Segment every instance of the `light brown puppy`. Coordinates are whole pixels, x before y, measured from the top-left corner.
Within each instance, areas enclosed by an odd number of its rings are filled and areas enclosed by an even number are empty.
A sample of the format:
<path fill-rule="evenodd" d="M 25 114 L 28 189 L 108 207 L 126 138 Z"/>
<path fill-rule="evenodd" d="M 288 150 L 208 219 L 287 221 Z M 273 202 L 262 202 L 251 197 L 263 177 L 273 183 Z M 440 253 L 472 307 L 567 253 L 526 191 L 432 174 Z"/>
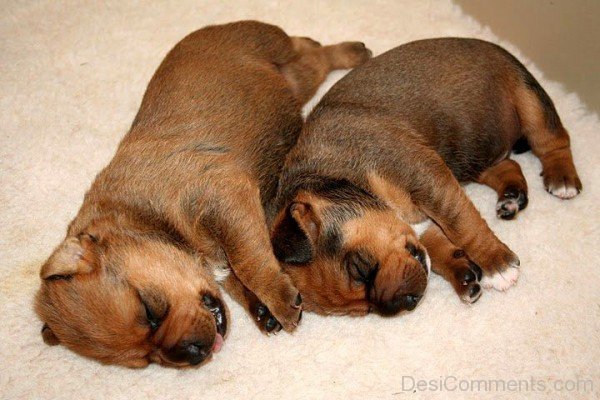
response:
<path fill-rule="evenodd" d="M 459 182 L 476 181 L 490 186 L 498 192 L 498 217 L 511 218 L 527 204 L 527 186 L 518 164 L 508 158 L 514 145 L 529 144 L 542 163 L 545 186 L 549 192 L 561 198 L 574 197 L 582 188 L 574 166 L 567 134 L 548 95 L 520 62 L 502 48 L 480 40 L 446 38 L 419 41 L 403 45 L 373 59 L 348 74 L 329 91 L 308 117 L 297 144 L 288 156 L 282 174 L 277 202 L 280 212 L 273 225 L 272 239 L 275 252 L 303 296 L 305 309 L 323 313 L 367 313 L 372 309 L 387 315 L 414 308 L 425 290 L 429 265 L 426 248 L 431 258 L 431 268 L 449 281 L 464 302 L 475 302 L 481 294 L 480 279 L 484 286 L 505 291 L 517 281 L 519 261 L 516 255 L 496 237 L 464 193 Z"/>
<path fill-rule="evenodd" d="M 286 153 L 293 145 L 302 126 L 301 107 L 331 69 L 352 67 L 366 60 L 370 54 L 360 42 L 323 47 L 308 38 L 290 38 L 279 27 L 251 21 L 202 28 L 186 37 L 169 52 L 150 82 L 136 118 L 109 165 L 96 177 L 76 218 L 69 225 L 66 239 L 60 244 L 41 269 L 42 284 L 36 299 L 36 310 L 44 323 L 43 336 L 48 344 L 62 344 L 80 354 L 109 363 L 141 368 L 151 362 L 178 367 L 200 364 L 220 348 L 228 327 L 228 313 L 214 277 L 229 274 L 228 281 L 235 281 L 256 297 L 256 302 L 286 330 L 293 331 L 301 316 L 301 298 L 288 276 L 281 271 L 270 244 L 264 209 L 276 192 L 277 180 Z"/>

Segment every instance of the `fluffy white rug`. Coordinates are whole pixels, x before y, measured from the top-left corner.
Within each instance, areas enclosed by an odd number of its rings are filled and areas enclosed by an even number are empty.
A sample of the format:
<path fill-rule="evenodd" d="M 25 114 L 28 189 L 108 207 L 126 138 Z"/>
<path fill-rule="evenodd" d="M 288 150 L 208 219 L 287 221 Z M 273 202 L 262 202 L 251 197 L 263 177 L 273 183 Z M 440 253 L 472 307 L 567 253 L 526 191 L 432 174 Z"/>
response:
<path fill-rule="evenodd" d="M 577 199 L 563 202 L 545 193 L 539 176 L 540 164 L 530 153 L 517 157 L 530 184 L 530 206 L 515 221 L 505 222 L 494 218 L 495 194 L 489 189 L 473 185 L 466 189 L 495 232 L 521 257 L 522 275 L 518 285 L 506 293 L 487 291 L 472 308 L 460 303 L 448 284 L 434 276 L 424 302 L 411 314 L 398 318 L 325 318 L 307 314 L 297 332 L 268 338 L 261 335 L 241 309 L 233 304 L 233 324 L 230 338 L 211 363 L 201 369 L 180 371 L 151 366 L 144 371 L 102 366 L 59 347 L 45 347 L 39 333 L 41 325 L 32 311 L 32 299 L 38 284 L 38 267 L 64 234 L 95 174 L 107 163 L 134 116 L 149 78 L 169 48 L 187 33 L 204 25 L 251 18 L 278 24 L 291 34 L 309 35 L 324 43 L 361 39 L 377 54 L 406 41 L 435 36 L 472 36 L 499 42 L 495 35 L 464 14 L 449 1 L 271 1 L 215 2 L 189 0 L 172 2 L 4 1 L 0 18 L 0 260 L 0 397 L 5 399 L 112 398 L 325 398 L 329 399 L 404 398 L 598 398 L 600 391 L 600 288 L 599 247 L 600 125 L 598 117 L 584 108 L 576 95 L 567 93 L 558 84 L 547 80 L 513 45 L 501 43 L 522 59 L 551 95 L 572 138 L 574 156 L 585 189 Z"/>

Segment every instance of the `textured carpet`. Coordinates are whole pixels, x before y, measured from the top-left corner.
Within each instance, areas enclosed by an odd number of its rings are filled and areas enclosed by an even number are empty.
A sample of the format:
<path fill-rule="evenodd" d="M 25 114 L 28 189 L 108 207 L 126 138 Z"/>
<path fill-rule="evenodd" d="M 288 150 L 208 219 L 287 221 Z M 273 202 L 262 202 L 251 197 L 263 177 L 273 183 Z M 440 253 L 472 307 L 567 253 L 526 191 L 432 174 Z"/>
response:
<path fill-rule="evenodd" d="M 240 308 L 230 302 L 233 315 L 232 334 L 212 362 L 200 369 L 179 371 L 152 366 L 140 371 L 103 366 L 58 347 L 45 347 L 39 333 L 41 325 L 31 309 L 41 263 L 62 238 L 95 174 L 108 162 L 138 108 L 145 86 L 164 55 L 182 36 L 204 25 L 251 18 L 278 24 L 291 34 L 309 35 L 324 43 L 361 39 L 377 54 L 406 41 L 435 36 L 471 36 L 498 42 L 497 38 L 448 1 L 279 1 L 211 2 L 189 0 L 168 2 L 138 2 L 4 1 L 0 18 L 0 399 L 111 398 L 216 398 L 220 399 L 311 398 L 341 399 L 400 398 L 598 398 L 600 391 L 600 280 L 599 255 L 600 121 L 586 110 L 575 94 L 565 92 L 558 83 L 550 82 L 512 45 L 500 42 L 521 58 L 546 88 L 571 134 L 574 157 L 585 189 L 582 194 L 572 201 L 561 201 L 545 193 L 539 176 L 540 164 L 530 153 L 518 157 L 530 186 L 530 206 L 514 221 L 506 222 L 495 219 L 495 194 L 489 189 L 473 184 L 466 189 L 497 235 L 520 256 L 523 271 L 517 286 L 505 293 L 487 291 L 475 306 L 463 305 L 444 281 L 435 276 L 421 305 L 411 314 L 398 318 L 325 318 L 307 314 L 297 332 L 268 338 L 260 334 Z"/>

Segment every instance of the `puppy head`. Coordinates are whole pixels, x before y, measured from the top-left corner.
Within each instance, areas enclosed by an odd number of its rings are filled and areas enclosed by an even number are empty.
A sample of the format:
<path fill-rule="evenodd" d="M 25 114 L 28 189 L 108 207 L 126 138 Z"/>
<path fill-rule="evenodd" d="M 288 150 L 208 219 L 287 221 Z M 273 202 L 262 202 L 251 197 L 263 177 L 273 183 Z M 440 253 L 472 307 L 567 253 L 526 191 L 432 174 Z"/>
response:
<path fill-rule="evenodd" d="M 93 232 L 67 238 L 54 252 L 41 269 L 42 285 L 36 297 L 36 311 L 44 323 L 42 334 L 44 341 L 51 345 L 61 344 L 82 355 L 93 358 L 107 364 L 116 364 L 131 367 L 144 367 L 151 362 L 174 367 L 197 365 L 208 359 L 212 352 L 219 350 L 227 330 L 227 310 L 215 282 L 202 266 L 198 258 L 156 237 L 137 237 L 121 233 Z"/>
<path fill-rule="evenodd" d="M 369 194 L 355 187 L 346 185 L 334 185 L 334 189 L 300 191 L 289 206 L 280 212 L 273 225 L 272 240 L 275 253 L 303 296 L 303 306 L 307 310 L 323 314 L 344 314 L 363 315 L 371 311 L 386 315 L 393 315 L 405 310 L 409 311 L 415 308 L 426 288 L 430 266 L 429 257 L 410 226 L 399 219 L 393 211 L 380 203 Z"/>

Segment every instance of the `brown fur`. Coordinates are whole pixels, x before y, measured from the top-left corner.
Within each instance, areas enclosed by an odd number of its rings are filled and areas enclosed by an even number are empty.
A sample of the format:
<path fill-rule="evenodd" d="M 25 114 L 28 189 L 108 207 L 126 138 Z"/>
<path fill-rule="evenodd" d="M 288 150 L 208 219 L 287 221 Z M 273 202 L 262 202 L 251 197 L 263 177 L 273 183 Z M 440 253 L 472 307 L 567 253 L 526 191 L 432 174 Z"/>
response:
<path fill-rule="evenodd" d="M 324 48 L 307 38 L 290 38 L 280 28 L 251 20 L 205 28 L 188 35 L 170 51 L 150 81 L 137 116 L 109 165 L 99 174 L 86 195 L 80 211 L 69 227 L 66 238 L 41 269 L 42 284 L 36 298 L 36 310 L 45 324 L 42 333 L 47 344 L 61 343 L 78 353 L 108 363 L 140 368 L 151 362 L 178 367 L 203 363 L 227 331 L 228 314 L 212 271 L 229 268 L 232 275 L 267 308 L 286 331 L 295 329 L 301 314 L 298 292 L 273 255 L 265 218 L 273 211 L 267 206 L 276 192 L 276 179 L 287 151 L 295 142 L 302 125 L 301 105 L 331 69 L 365 62 L 370 54 L 361 43 L 346 43 Z"/>
<path fill-rule="evenodd" d="M 307 120 L 297 144 L 288 156 L 282 174 L 277 203 L 280 211 L 271 230 L 275 252 L 303 296 L 305 308 L 322 313 L 354 313 L 359 303 L 363 311 L 371 307 L 391 313 L 414 307 L 407 294 L 417 299 L 423 294 L 426 271 L 415 267 L 410 275 L 404 273 L 409 263 L 415 264 L 414 247 L 429 246 L 433 269 L 451 282 L 464 301 L 475 301 L 479 296 L 480 267 L 491 286 L 503 291 L 516 280 L 518 259 L 493 233 L 462 190 L 459 182 L 478 181 L 493 187 L 499 193 L 498 216 L 510 219 L 527 204 L 526 183 L 517 164 L 507 159 L 516 140 L 526 141 L 541 160 L 546 187 L 554 194 L 565 198 L 581 189 L 570 151 L 568 136 L 549 97 L 520 62 L 500 47 L 480 40 L 447 38 L 418 41 L 401 46 L 375 58 L 350 73 L 336 84 L 315 108 Z M 372 274 L 366 282 L 362 278 L 357 281 L 345 262 L 347 255 L 358 251 L 369 255 L 370 261 L 365 264 Z M 317 235 L 306 235 L 304 224 L 290 212 L 296 203 L 313 210 L 312 218 L 321 228 Z M 306 191 L 343 202 L 321 210 L 299 196 Z M 410 225 L 428 217 L 435 223 L 423 237 L 420 245 Z M 386 301 L 371 296 L 378 286 L 388 294 Z M 495 280 L 507 276 L 508 282 Z"/>
<path fill-rule="evenodd" d="M 421 237 L 421 243 L 426 247 L 432 263 L 431 267 L 433 271 L 448 281 L 462 300 L 468 303 L 474 303 L 480 298 L 482 291 L 479 283 L 482 278 L 482 271 L 480 267 L 471 261 L 463 250 L 459 248 L 450 241 L 438 225 L 433 224 L 430 228 L 425 231 Z"/>

